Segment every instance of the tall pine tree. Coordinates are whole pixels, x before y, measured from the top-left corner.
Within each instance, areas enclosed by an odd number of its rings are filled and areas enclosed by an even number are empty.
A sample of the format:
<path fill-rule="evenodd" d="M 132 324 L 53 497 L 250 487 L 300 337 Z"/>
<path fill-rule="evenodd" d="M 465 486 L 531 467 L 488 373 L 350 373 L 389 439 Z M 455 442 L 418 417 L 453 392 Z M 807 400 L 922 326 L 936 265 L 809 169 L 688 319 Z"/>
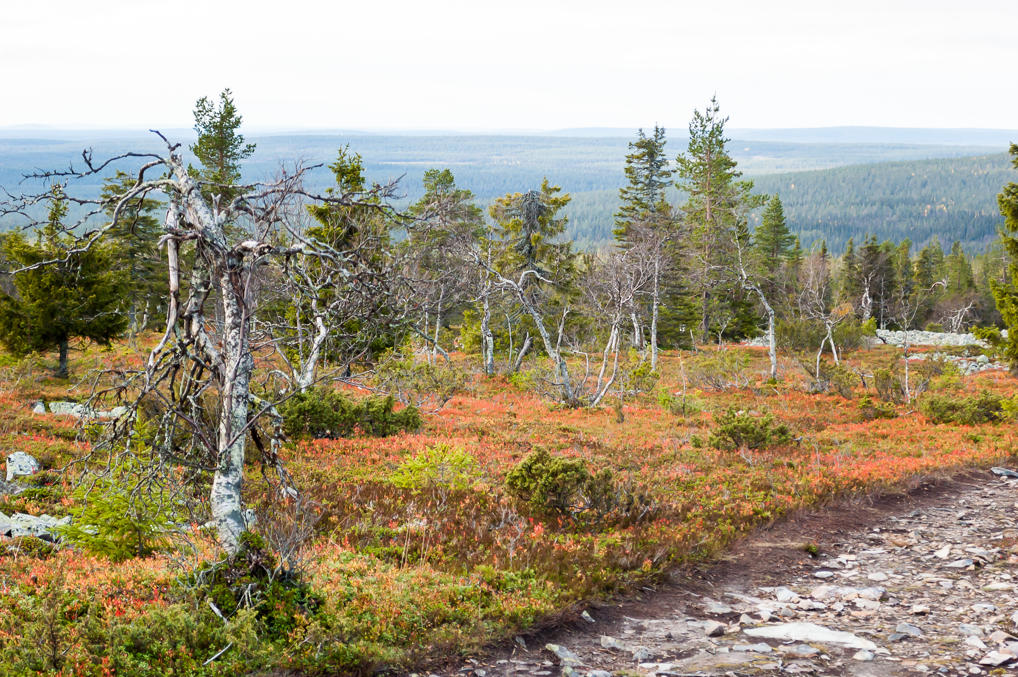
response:
<path fill-rule="evenodd" d="M 201 97 L 196 103 L 194 111 L 194 129 L 198 136 L 197 141 L 189 148 L 201 164 L 200 170 L 190 166 L 189 172 L 204 183 L 203 192 L 210 201 L 229 202 L 241 192 L 234 187 L 241 179 L 240 163 L 255 152 L 255 144 L 246 142 L 244 136 L 238 132 L 243 117 L 238 113 L 232 97 L 232 91 L 228 88 L 220 92 L 218 108 L 208 97 Z"/>
<path fill-rule="evenodd" d="M 736 162 L 728 152 L 725 131 L 726 118 L 720 117 L 720 109 L 715 96 L 703 112 L 696 110 L 689 126 L 688 150 L 677 157 L 678 187 L 689 197 L 683 209 L 690 231 L 687 252 L 697 296 L 700 339 L 705 340 L 710 334 L 743 335 L 754 331 L 757 319 L 743 290 L 729 273 L 735 258 L 736 245 L 749 248 L 747 213 L 760 204 L 762 197 L 751 195 L 752 181 L 741 181 Z"/>

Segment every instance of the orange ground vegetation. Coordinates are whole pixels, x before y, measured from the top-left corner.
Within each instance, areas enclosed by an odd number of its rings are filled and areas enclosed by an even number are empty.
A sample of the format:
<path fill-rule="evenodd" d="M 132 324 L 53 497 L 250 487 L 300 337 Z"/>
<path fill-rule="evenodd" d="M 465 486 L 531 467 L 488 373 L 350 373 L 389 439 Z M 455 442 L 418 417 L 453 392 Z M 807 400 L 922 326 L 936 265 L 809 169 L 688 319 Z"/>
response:
<path fill-rule="evenodd" d="M 748 353 L 751 387 L 717 392 L 685 386 L 702 410 L 682 416 L 661 405 L 660 393 L 680 393 L 688 354 L 665 354 L 656 390 L 626 401 L 620 418 L 614 408 L 566 409 L 502 378 L 477 378 L 439 412 L 427 416 L 421 431 L 392 437 L 301 441 L 288 446 L 285 458 L 298 486 L 318 504 L 318 522 L 303 555 L 309 585 L 322 596 L 329 624 L 309 620 L 268 663 L 305 670 L 366 670 L 383 665 L 412 665 L 442 657 L 451 651 L 468 652 L 551 618 L 591 598 L 606 595 L 657 575 L 680 562 L 709 557 L 748 530 L 793 511 L 852 492 L 894 491 L 917 477 L 1007 461 L 1016 451 L 1015 425 L 948 426 L 929 423 L 914 404 L 892 403 L 893 417 L 865 420 L 860 411 L 861 383 L 852 398 L 807 392 L 804 376 L 791 362 L 783 363 L 784 380 L 767 384 L 765 356 L 761 350 L 733 348 Z M 49 555 L 8 548 L 0 553 L 0 608 L 27 608 L 25 599 L 57 584 L 75 600 L 93 600 L 92 614 L 127 621 L 174 603 L 169 594 L 179 573 L 169 555 L 115 564 L 68 549 Z M 506 492 L 505 475 L 540 447 L 557 456 L 583 459 L 592 472 L 609 468 L 618 487 L 649 497 L 655 508 L 645 519 L 588 523 L 535 513 Z M 0 379 L 0 436 L 6 448 L 33 452 L 54 467 L 81 451 L 70 421 L 29 413 L 32 398 L 66 396 L 67 385 L 9 366 Z M 764 450 L 717 451 L 703 443 L 713 428 L 715 414 L 729 407 L 770 414 L 793 431 L 792 443 Z M 454 484 L 441 473 L 417 484 L 394 481 L 413 459 L 441 444 L 462 453 Z M 71 501 L 69 480 L 53 476 L 50 491 L 8 501 L 0 510 L 66 512 Z M 75 628 L 72 604 L 62 640 L 73 648 L 66 655 L 98 659 L 95 670 L 65 660 L 63 674 L 102 674 L 102 650 L 85 646 L 90 635 Z M 1012 396 L 1017 381 L 1002 371 L 990 371 L 943 386 L 958 396 L 986 391 Z M 895 351 L 883 348 L 849 354 L 848 363 L 864 374 L 886 364 Z M 17 646 L 19 625 L 0 620 L 0 648 Z M 81 360 L 127 359 L 128 350 L 89 354 Z M 262 505 L 261 488 L 252 469 L 251 502 Z M 201 668 L 196 654 L 192 675 L 219 668 Z M 474 358 L 458 355 L 457 362 L 470 369 Z"/>

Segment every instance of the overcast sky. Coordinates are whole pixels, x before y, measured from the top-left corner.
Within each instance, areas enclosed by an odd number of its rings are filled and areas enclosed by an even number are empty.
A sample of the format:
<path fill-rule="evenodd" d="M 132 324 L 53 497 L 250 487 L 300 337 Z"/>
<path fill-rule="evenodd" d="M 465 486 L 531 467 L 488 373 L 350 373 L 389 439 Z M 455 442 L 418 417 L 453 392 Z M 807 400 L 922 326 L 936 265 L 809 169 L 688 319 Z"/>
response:
<path fill-rule="evenodd" d="M 685 126 L 694 107 L 702 107 L 715 92 L 733 127 L 808 127 L 842 125 L 1018 128 L 1018 0 L 702 0 L 698 2 L 631 0 L 465 0 L 286 0 L 229 2 L 216 0 L 4 0 L 0 18 L 0 126 L 34 124 L 62 126 L 191 127 L 194 100 L 231 86 L 248 130 L 271 128 L 553 129 L 571 127 Z"/>

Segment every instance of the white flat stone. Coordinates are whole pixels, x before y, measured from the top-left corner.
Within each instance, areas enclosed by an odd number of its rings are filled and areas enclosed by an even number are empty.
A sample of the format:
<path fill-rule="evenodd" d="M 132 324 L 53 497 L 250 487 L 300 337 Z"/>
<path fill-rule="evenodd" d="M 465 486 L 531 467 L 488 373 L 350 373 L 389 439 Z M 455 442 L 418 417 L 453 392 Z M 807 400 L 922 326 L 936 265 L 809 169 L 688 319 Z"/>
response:
<path fill-rule="evenodd" d="M 835 630 L 810 623 L 797 622 L 778 624 L 746 629 L 742 632 L 750 636 L 756 637 L 805 642 L 817 642 L 873 651 L 877 649 L 877 645 L 870 641 L 847 632 Z"/>

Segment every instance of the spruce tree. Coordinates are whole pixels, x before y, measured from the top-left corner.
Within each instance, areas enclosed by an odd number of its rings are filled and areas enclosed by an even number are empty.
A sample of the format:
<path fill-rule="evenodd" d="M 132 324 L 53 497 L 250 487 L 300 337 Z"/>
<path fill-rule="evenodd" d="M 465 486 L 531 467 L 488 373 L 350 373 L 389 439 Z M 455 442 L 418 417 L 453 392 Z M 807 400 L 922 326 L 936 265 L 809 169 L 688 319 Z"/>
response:
<path fill-rule="evenodd" d="M 1009 360 L 1012 371 L 1018 373 L 1018 182 L 1011 182 L 1006 185 L 998 196 L 998 204 L 1005 221 L 1000 233 L 1000 240 L 1009 256 L 1005 281 L 991 280 L 992 293 L 1003 322 L 1009 331 L 1003 346 L 1005 357 Z M 1014 167 L 1018 170 L 1018 144 L 1012 144 L 1009 149 Z"/>
<path fill-rule="evenodd" d="M 665 130 L 655 124 L 652 136 L 646 136 L 643 129 L 639 129 L 637 140 L 629 143 L 630 152 L 626 155 L 624 172 L 628 184 L 619 190 L 620 206 L 615 215 L 615 225 L 614 234 L 619 242 L 625 242 L 634 223 L 641 221 L 659 221 L 661 216 L 666 212 L 666 191 L 672 180 L 673 171 L 669 167 L 668 159 L 665 153 Z"/>
<path fill-rule="evenodd" d="M 97 242 L 86 248 L 65 232 L 62 222 L 67 213 L 66 198 L 61 187 L 57 184 L 53 189 L 46 225 L 38 230 L 33 241 L 20 232 L 7 233 L 0 247 L 7 269 L 13 272 L 11 289 L 0 292 L 0 342 L 16 356 L 58 348 L 59 358 L 56 377 L 68 377 L 68 351 L 70 338 L 81 337 L 106 345 L 125 332 L 128 318 L 122 307 L 125 299 L 126 281 L 118 252 L 112 247 Z"/>
<path fill-rule="evenodd" d="M 773 195 L 769 201 L 762 215 L 762 219 L 760 224 L 753 233 L 753 242 L 766 268 L 771 271 L 778 271 L 785 260 L 789 258 L 796 240 L 795 236 L 788 230 L 781 201 L 779 195 Z"/>
<path fill-rule="evenodd" d="M 861 280 L 858 256 L 854 244 L 854 238 L 848 238 L 841 261 L 841 283 L 839 287 L 839 297 L 841 301 L 855 307 L 859 304 L 863 286 Z"/>

